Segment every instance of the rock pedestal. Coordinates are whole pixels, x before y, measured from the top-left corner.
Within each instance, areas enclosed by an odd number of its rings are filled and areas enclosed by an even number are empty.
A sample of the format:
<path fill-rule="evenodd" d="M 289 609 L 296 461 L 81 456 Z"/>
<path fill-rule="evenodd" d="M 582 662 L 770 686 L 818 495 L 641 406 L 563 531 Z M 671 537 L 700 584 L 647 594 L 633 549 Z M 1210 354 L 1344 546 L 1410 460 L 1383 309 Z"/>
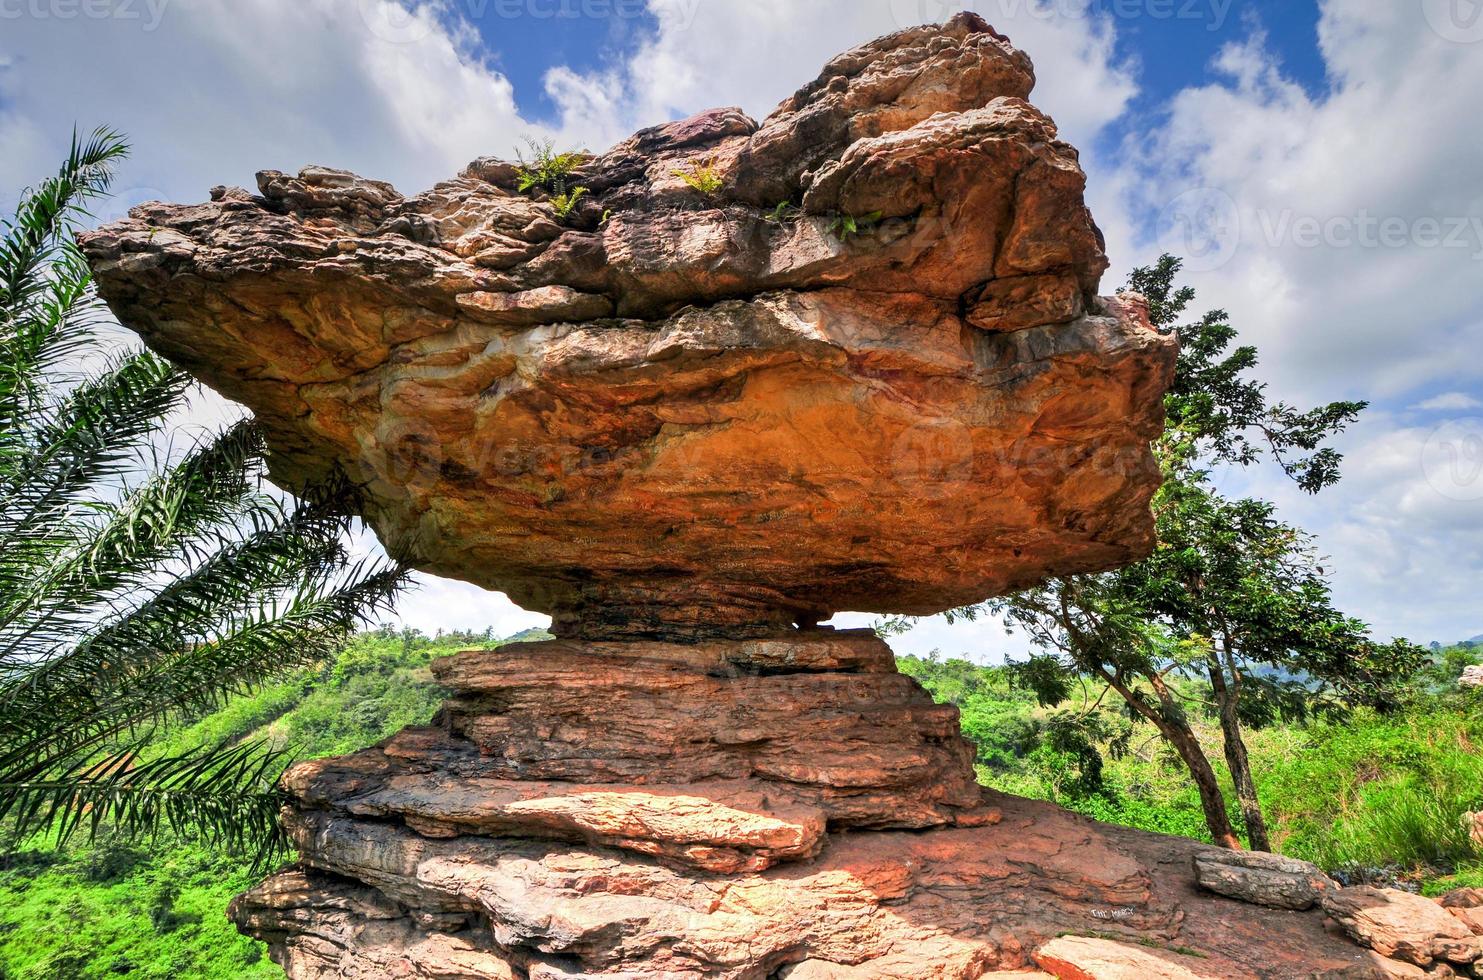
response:
<path fill-rule="evenodd" d="M 302 861 L 235 901 L 231 912 L 243 930 L 270 941 L 274 957 L 298 980 L 386 977 L 488 978 L 712 978 L 768 980 L 972 978 L 1043 967 L 1060 977 L 1366 977 L 1378 975 L 1358 947 L 1323 931 L 1321 914 L 1274 913 L 1199 890 L 1191 859 L 1224 854 L 1198 844 L 1102 826 L 1054 807 L 980 791 L 954 707 L 936 705 L 915 682 L 897 672 L 888 647 L 871 633 L 817 630 L 698 645 L 556 641 L 465 653 L 434 664 L 437 678 L 454 691 L 435 723 L 346 758 L 300 763 L 283 780 L 295 800 L 284 816 Z M 1167 974 L 1074 972 L 1062 962 L 1164 964 Z"/>

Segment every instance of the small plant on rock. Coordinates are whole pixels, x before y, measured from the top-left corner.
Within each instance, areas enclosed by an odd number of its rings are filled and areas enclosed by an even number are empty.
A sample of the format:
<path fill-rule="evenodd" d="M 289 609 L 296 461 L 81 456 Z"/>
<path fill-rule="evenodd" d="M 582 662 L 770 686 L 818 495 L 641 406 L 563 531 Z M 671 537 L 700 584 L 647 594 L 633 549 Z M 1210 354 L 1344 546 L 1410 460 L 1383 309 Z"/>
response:
<path fill-rule="evenodd" d="M 872 230 L 881 222 L 884 212 L 877 210 L 864 215 L 839 214 L 832 219 L 830 227 L 833 234 L 842 241 L 847 241 L 852 238 Z"/>
<path fill-rule="evenodd" d="M 725 181 L 716 167 L 714 157 L 703 161 L 692 161 L 686 169 L 676 169 L 671 172 L 678 177 L 689 187 L 708 197 L 715 196 L 724 185 Z"/>
<path fill-rule="evenodd" d="M 579 186 L 574 188 L 569 192 L 563 192 L 553 195 L 548 202 L 555 212 L 559 220 L 564 222 L 569 219 L 574 212 L 580 199 L 590 191 L 585 187 Z"/>
<path fill-rule="evenodd" d="M 784 200 L 765 216 L 765 220 L 770 223 L 779 224 L 797 220 L 803 214 L 802 209 L 795 205 L 790 201 Z"/>
<path fill-rule="evenodd" d="M 581 163 L 584 155 L 581 151 L 556 151 L 554 141 L 526 138 L 525 142 L 531 154 L 529 161 L 517 148 L 519 189 L 522 193 L 534 190 L 543 190 L 553 194 L 565 194 L 568 179 Z"/>

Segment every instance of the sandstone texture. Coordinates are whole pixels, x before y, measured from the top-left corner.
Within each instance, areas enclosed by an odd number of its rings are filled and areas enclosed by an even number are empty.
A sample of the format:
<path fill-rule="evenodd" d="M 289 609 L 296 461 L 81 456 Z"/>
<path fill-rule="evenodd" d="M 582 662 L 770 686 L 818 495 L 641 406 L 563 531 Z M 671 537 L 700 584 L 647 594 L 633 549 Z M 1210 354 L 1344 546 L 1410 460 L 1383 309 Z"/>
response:
<path fill-rule="evenodd" d="M 872 634 L 820 630 L 696 644 L 557 640 L 469 652 L 435 663 L 435 673 L 453 692 L 436 721 L 349 757 L 300 763 L 283 780 L 294 802 L 283 814 L 301 861 L 235 901 L 231 913 L 243 931 L 262 937 L 295 980 L 379 977 L 791 980 L 912 980 L 1042 973 L 1059 978 L 1372 978 L 1404 968 L 1353 943 L 1319 911 L 1280 911 L 1218 895 L 1202 882 L 1268 905 L 1304 908 L 1302 887 L 1327 895 L 1331 883 L 1305 864 L 1267 856 L 1235 856 L 1197 843 L 1100 825 L 1052 806 L 979 790 L 952 706 L 936 706 L 914 682 L 895 671 L 887 646 Z M 1363 942 L 1399 956 L 1422 949 L 1456 956 L 1451 939 L 1436 944 L 1441 922 L 1462 936 L 1467 922 L 1439 904 L 1417 898 L 1433 911 L 1420 940 L 1400 940 L 1406 924 L 1351 928 Z"/>
<path fill-rule="evenodd" d="M 694 645 L 563 641 L 526 643 L 444 659 L 433 666 L 438 680 L 454 691 L 433 728 L 405 730 L 378 747 L 345 758 L 301 763 L 286 774 L 285 785 L 302 804 L 366 818 L 404 822 L 425 836 L 501 835 L 582 841 L 652 855 L 668 863 L 718 872 L 757 870 L 820 853 L 829 829 L 933 827 L 995 823 L 1000 815 L 983 803 L 972 769 L 973 749 L 959 734 L 957 709 L 935 704 L 915 682 L 896 671 L 891 651 L 874 633 L 821 631 L 812 635 Z"/>
<path fill-rule="evenodd" d="M 514 163 L 482 158 L 458 177 L 409 198 L 384 183 L 321 167 L 259 174 L 257 193 L 219 187 L 205 205 L 148 204 L 82 240 L 104 299 L 148 344 L 254 412 L 269 429 L 275 476 L 290 487 L 340 469 L 361 487 L 363 514 L 391 551 L 425 570 L 499 589 L 527 608 L 553 613 L 560 636 L 726 635 L 820 621 L 839 610 L 935 613 L 1061 573 L 1106 569 L 1140 557 L 1152 544 L 1147 503 L 1159 479 L 1147 446 L 1159 430 L 1175 352 L 1136 298 L 1098 299 L 1106 256 L 1086 205 L 1077 153 L 1027 100 L 1034 78 L 1029 59 L 973 14 L 947 24 L 903 31 L 844 54 L 761 123 L 728 108 L 647 130 L 582 164 L 567 180 L 590 191 L 565 218 L 540 190 L 521 194 Z M 683 179 L 703 170 L 720 183 L 708 194 Z"/>
<path fill-rule="evenodd" d="M 1400 890 L 1353 886 L 1325 895 L 1322 908 L 1354 938 L 1382 955 L 1422 967 L 1428 967 L 1439 962 L 1464 967 L 1483 957 L 1483 942 L 1461 918 L 1453 915 L 1438 902 Z"/>
<path fill-rule="evenodd" d="M 1151 456 L 1176 353 L 1139 296 L 1097 297 L 1105 260 L 1075 152 L 1029 102 L 1031 62 L 974 14 L 901 32 L 845 53 L 762 122 L 727 108 L 646 130 L 568 173 L 565 189 L 522 190 L 518 165 L 490 157 L 419 196 L 326 167 L 259 174 L 258 193 L 221 187 L 201 206 L 146 205 L 82 240 L 104 298 L 152 346 L 253 411 L 269 433 L 275 477 L 290 487 L 340 472 L 355 484 L 360 510 L 391 551 L 422 569 L 490 586 L 553 616 L 556 640 L 460 654 L 432 667 L 450 695 L 435 719 L 352 756 L 302 763 L 285 774 L 283 821 L 300 859 L 232 903 L 231 916 L 296 980 L 892 980 L 1234 978 L 1338 980 L 1470 968 L 1477 945 L 1469 909 L 1337 886 L 1304 864 L 1220 853 L 1197 843 L 1100 825 L 1052 806 L 983 792 L 954 707 L 935 705 L 875 635 L 817 626 L 838 609 L 931 614 L 1059 574 L 1105 569 L 1144 556 L 1153 544 L 1148 502 L 1160 477 Z"/>
<path fill-rule="evenodd" d="M 1311 908 L 1326 894 L 1339 888 L 1334 881 L 1312 864 L 1274 854 L 1259 852 L 1235 852 L 1219 850 L 1204 852 L 1196 856 L 1194 866 L 1198 883 L 1210 891 L 1253 904 L 1300 911 Z"/>
<path fill-rule="evenodd" d="M 1371 889 L 1341 889 L 1310 865 L 1271 855 L 1235 854 L 1188 841 L 1104 826 L 1052 806 L 980 790 L 953 706 L 936 706 L 915 683 L 897 672 L 889 648 L 872 633 L 817 629 L 757 638 L 689 643 L 555 640 L 464 653 L 433 664 L 450 697 L 434 722 L 349 757 L 300 763 L 283 780 L 293 802 L 283 816 L 301 860 L 234 902 L 231 913 L 244 932 L 263 938 L 294 980 L 400 977 L 520 980 L 571 978 L 779 980 L 871 980 L 1047 976 L 1070 980 L 1389 977 L 1469 960 L 1476 894 L 1461 890 L 1440 902 Z"/>

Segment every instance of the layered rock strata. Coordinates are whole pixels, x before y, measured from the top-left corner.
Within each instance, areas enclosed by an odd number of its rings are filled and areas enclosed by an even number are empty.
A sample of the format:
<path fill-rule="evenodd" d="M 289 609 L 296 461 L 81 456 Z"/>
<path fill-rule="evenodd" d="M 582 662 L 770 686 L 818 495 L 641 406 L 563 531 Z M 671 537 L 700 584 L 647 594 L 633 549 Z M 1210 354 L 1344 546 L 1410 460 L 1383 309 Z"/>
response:
<path fill-rule="evenodd" d="M 699 644 L 545 642 L 463 654 L 434 664 L 437 679 L 454 691 L 434 727 L 406 730 L 379 746 L 345 758 L 304 763 L 289 771 L 284 783 L 303 806 L 404 824 L 426 837 L 513 836 L 574 840 L 652 855 L 674 865 L 718 872 L 754 871 L 819 854 L 829 830 L 853 828 L 920 828 L 991 823 L 997 815 L 983 804 L 974 777 L 971 746 L 959 735 L 957 709 L 935 704 L 915 682 L 897 672 L 889 648 L 869 631 Z"/>
<path fill-rule="evenodd" d="M 1201 891 L 1190 863 L 1228 860 L 1207 846 L 1101 826 L 1053 807 L 979 791 L 954 707 L 934 705 L 916 683 L 896 671 L 888 647 L 871 633 L 814 632 L 705 644 L 547 642 L 465 653 L 435 664 L 436 675 L 454 691 L 433 727 L 408 730 L 363 753 L 297 765 L 284 780 L 296 803 L 284 816 L 302 862 L 236 901 L 232 914 L 246 931 L 270 940 L 275 958 L 296 978 L 380 977 L 519 978 L 968 978 L 1042 967 L 1062 977 L 1061 959 L 1078 953 L 1099 963 L 1122 943 L 1136 962 L 1170 963 L 1169 977 L 1378 977 L 1370 958 L 1346 940 L 1324 931 L 1321 914 L 1274 913 Z M 1047 946 L 1064 933 L 1092 938 L 1099 947 Z M 1305 867 L 1292 862 L 1277 869 L 1302 881 Z"/>

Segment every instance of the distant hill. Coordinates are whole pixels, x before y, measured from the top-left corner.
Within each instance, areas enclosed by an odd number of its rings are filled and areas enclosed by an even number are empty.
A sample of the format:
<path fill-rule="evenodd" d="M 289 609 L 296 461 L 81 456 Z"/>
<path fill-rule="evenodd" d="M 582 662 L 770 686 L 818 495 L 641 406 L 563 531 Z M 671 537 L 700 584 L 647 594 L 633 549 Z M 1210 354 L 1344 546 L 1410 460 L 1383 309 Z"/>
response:
<path fill-rule="evenodd" d="M 540 628 L 527 629 L 501 640 L 501 644 L 521 642 L 533 642 L 554 639 L 553 635 L 548 630 Z"/>

